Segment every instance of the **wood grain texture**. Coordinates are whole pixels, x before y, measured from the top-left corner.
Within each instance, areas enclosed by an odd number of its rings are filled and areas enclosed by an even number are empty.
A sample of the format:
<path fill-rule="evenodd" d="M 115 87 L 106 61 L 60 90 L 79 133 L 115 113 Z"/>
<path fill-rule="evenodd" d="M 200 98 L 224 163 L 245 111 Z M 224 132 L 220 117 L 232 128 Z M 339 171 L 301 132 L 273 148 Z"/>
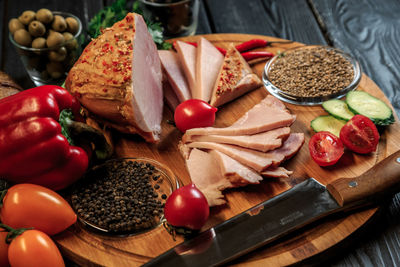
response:
<path fill-rule="evenodd" d="M 238 189 L 226 190 L 227 205 L 218 208 L 212 209 L 211 216 L 205 228 L 213 226 L 228 219 L 262 201 L 280 193 L 309 177 L 313 177 L 326 184 L 340 177 L 352 177 L 360 174 L 373 166 L 376 162 L 399 149 L 400 145 L 396 141 L 400 136 L 400 126 L 396 123 L 383 132 L 381 141 L 377 151 L 369 155 L 358 155 L 348 152 L 335 167 L 320 168 L 309 156 L 306 144 L 296 156 L 283 165 L 294 172 L 289 179 L 267 179 L 259 185 L 253 185 Z M 129 266 L 140 265 L 183 240 L 179 238 L 175 243 L 162 227 L 135 236 L 125 237 L 110 237 L 92 233 L 79 224 L 55 238 L 64 254 L 81 265 L 96 264 L 111 266 Z M 301 262 L 308 258 L 316 255 L 340 242 L 367 222 L 377 211 L 373 208 L 349 214 L 328 218 L 299 231 L 285 239 L 279 241 L 262 248 L 232 263 L 239 265 L 246 263 L 263 266 L 275 266 L 292 264 Z M 162 140 L 158 145 L 149 145 L 136 136 L 116 135 L 116 151 L 118 156 L 140 157 L 149 157 L 157 160 L 171 168 L 184 184 L 190 183 L 190 179 L 184 165 L 184 161 L 177 149 L 177 144 L 182 134 L 165 121 L 173 117 L 170 110 L 165 109 Z M 230 125 L 267 94 L 264 89 L 260 88 L 220 108 L 217 115 L 216 125 L 220 127 Z M 297 115 L 297 119 L 292 128 L 293 132 L 301 132 L 305 133 L 307 143 L 312 133 L 309 127 L 310 120 L 323 113 L 321 106 L 306 107 L 287 104 L 288 108 Z M 218 34 L 204 36 L 214 44 L 226 48 L 230 42 L 237 43 L 254 38 L 264 38 L 270 41 L 278 39 L 258 35 Z M 389 103 L 381 91 L 367 76 L 363 75 L 360 85 L 360 89 L 365 90 Z M 300 44 L 294 43 L 267 48 L 275 53 Z M 251 65 L 256 74 L 261 75 L 265 62 L 259 61 Z M 196 41 L 198 36 L 183 38 L 186 40 Z"/>
<path fill-rule="evenodd" d="M 292 0 L 254 0 L 250 1 L 246 0 L 223 0 L 225 1 L 205 0 L 210 12 L 210 19 L 215 26 L 215 33 L 238 33 L 259 34 L 278 37 L 308 44 L 326 44 L 325 40 L 319 26 L 310 9 L 306 0 L 290 1 Z"/>

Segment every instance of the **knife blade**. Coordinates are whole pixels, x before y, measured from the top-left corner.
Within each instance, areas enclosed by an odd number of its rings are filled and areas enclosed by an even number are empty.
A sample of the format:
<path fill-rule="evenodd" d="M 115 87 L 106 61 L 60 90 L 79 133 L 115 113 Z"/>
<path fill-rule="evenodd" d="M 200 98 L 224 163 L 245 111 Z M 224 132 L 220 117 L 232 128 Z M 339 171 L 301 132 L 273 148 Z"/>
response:
<path fill-rule="evenodd" d="M 221 265 L 288 234 L 306 225 L 330 214 L 374 203 L 396 192 L 400 185 L 400 150 L 376 165 L 360 176 L 352 178 L 340 178 L 325 186 L 313 178 L 308 179 L 285 192 L 261 203 L 214 227 L 202 232 L 193 238 L 186 241 L 169 250 L 142 266 L 212 266 Z"/>

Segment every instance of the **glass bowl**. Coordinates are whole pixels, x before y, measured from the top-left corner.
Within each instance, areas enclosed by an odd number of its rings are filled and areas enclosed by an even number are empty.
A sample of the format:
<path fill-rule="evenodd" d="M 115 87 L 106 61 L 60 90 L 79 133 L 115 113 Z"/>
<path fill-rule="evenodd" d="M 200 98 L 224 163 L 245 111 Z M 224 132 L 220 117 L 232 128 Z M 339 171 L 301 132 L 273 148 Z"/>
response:
<path fill-rule="evenodd" d="M 312 45 L 293 48 L 285 51 L 284 52 L 273 57 L 265 66 L 263 74 L 263 83 L 268 92 L 284 102 L 300 105 L 317 105 L 327 100 L 341 97 L 350 91 L 355 90 L 358 86 L 360 82 L 362 73 L 358 61 L 348 54 L 339 49 L 327 46 Z M 278 87 L 272 77 L 273 68 L 279 65 L 284 66 L 288 69 L 296 69 L 298 62 L 294 63 L 297 57 L 298 56 L 286 57 L 292 53 L 308 53 L 314 49 L 322 49 L 326 50 L 326 53 L 335 53 L 351 65 L 347 66 L 353 70 L 353 76 L 349 83 L 346 87 L 330 92 L 322 93 L 314 96 L 306 95 L 310 92 L 306 92 L 303 96 L 299 93 L 294 93 L 295 90 L 299 90 L 295 86 L 291 87 L 292 89 Z M 307 75 L 299 74 L 294 71 L 282 78 L 292 82 L 301 80 L 308 79 Z M 302 62 L 299 64 L 304 64 L 298 68 L 302 71 L 307 71 L 313 63 L 310 61 L 308 66 Z M 314 74 L 313 77 L 321 80 L 325 76 L 321 74 Z M 341 76 L 339 75 L 331 76 L 334 78 Z M 308 51 L 304 52 L 305 49 L 311 49 Z M 308 84 L 304 86 L 313 87 Z M 331 64 L 330 62 L 324 64 Z"/>
<path fill-rule="evenodd" d="M 101 233 L 124 236 L 138 234 L 152 229 L 160 225 L 163 219 L 163 208 L 166 200 L 171 193 L 180 187 L 180 181 L 168 167 L 152 159 L 144 158 L 121 158 L 117 159 L 111 159 L 100 165 L 95 166 L 89 170 L 81 180 L 74 186 L 71 197 L 72 206 L 78 216 L 78 220 L 90 230 Z M 149 187 L 143 185 L 148 183 L 143 181 L 148 181 Z M 144 171 L 141 173 L 142 165 Z"/>
<path fill-rule="evenodd" d="M 26 70 L 31 79 L 35 84 L 37 86 L 49 84 L 56 85 L 60 85 L 64 82 L 68 72 L 78 58 L 81 52 L 81 49 L 77 38 L 81 35 L 82 29 L 82 24 L 79 18 L 69 13 L 65 12 L 53 11 L 53 15 L 59 15 L 65 18 L 70 17 L 74 18 L 78 23 L 78 30 L 73 38 L 57 46 L 49 48 L 35 48 L 23 46 L 15 42 L 13 35 L 9 31 L 9 40 L 14 46 L 18 54 L 19 55 Z M 50 54 L 61 51 L 65 57 L 64 59 L 50 60 Z"/>

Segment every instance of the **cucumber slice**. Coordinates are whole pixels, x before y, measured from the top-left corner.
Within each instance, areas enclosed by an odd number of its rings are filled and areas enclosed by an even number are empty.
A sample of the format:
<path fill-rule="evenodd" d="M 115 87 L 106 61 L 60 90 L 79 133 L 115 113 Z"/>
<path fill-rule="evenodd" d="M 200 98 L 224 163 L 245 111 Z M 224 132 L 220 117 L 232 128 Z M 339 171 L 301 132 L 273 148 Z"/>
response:
<path fill-rule="evenodd" d="M 339 137 L 340 131 L 342 127 L 346 124 L 346 121 L 342 120 L 340 120 L 330 115 L 324 115 L 318 117 L 311 121 L 311 127 L 315 132 L 326 131 L 330 132 L 338 137 Z"/>
<path fill-rule="evenodd" d="M 333 100 L 329 100 L 322 103 L 322 107 L 331 115 L 338 119 L 347 121 L 351 119 L 354 115 L 348 108 L 348 107 L 345 101 L 340 100 L 336 99 L 331 99 Z"/>
<path fill-rule="evenodd" d="M 365 116 L 371 119 L 376 125 L 385 126 L 394 123 L 394 117 L 391 108 L 382 101 L 378 99 L 366 92 L 362 91 L 353 91 L 346 94 L 346 102 L 349 108 L 349 110 L 356 114 L 360 114 Z"/>

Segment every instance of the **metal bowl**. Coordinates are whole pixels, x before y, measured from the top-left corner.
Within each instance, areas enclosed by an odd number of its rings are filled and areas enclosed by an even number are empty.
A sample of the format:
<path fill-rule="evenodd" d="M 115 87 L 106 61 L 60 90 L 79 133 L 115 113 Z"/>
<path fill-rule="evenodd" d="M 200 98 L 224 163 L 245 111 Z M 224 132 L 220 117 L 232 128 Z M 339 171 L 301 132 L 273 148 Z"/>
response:
<path fill-rule="evenodd" d="M 330 99 L 339 98 L 343 96 L 349 92 L 356 89 L 360 82 L 362 73 L 358 61 L 348 54 L 339 49 L 327 46 L 312 45 L 308 46 L 302 46 L 287 50 L 284 53 L 274 56 L 265 66 L 263 74 L 263 81 L 264 85 L 268 92 L 276 97 L 281 100 L 288 103 L 299 105 L 317 105 L 322 103 L 322 102 Z M 336 52 L 337 54 L 341 56 L 351 64 L 353 71 L 353 78 L 349 85 L 339 91 L 329 94 L 317 96 L 301 96 L 292 93 L 288 90 L 284 88 L 280 88 L 274 84 L 271 80 L 271 71 L 274 67 L 274 65 L 284 57 L 290 53 L 298 52 L 299 50 L 308 49 L 312 49 L 314 48 L 321 48 Z M 286 64 L 292 64 L 289 60 Z"/>

